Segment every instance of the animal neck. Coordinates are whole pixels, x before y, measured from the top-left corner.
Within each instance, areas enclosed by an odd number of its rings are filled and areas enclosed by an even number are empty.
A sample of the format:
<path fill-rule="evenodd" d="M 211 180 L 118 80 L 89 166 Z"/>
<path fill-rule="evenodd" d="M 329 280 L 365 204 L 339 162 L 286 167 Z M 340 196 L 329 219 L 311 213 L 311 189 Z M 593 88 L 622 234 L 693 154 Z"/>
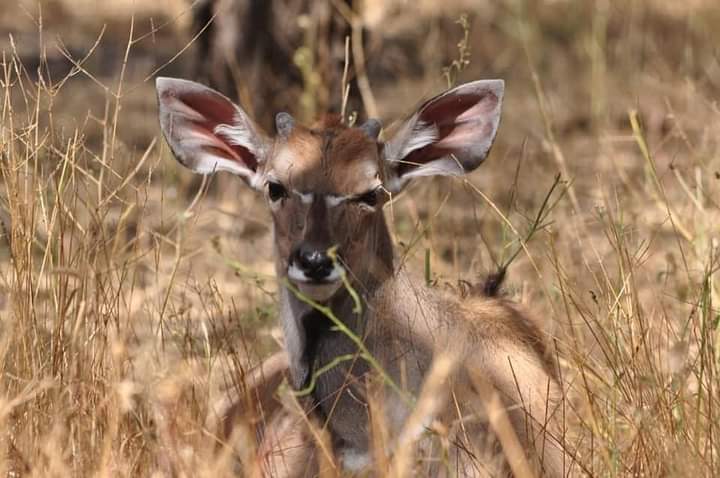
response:
<path fill-rule="evenodd" d="M 341 322 L 352 334 L 367 341 L 372 334 L 374 315 L 374 301 L 377 291 L 393 279 L 393 255 L 392 242 L 384 216 L 380 210 L 373 220 L 367 232 L 370 236 L 366 242 L 367 247 L 363 254 L 363 271 L 349 271 L 348 276 L 350 288 L 343 287 L 325 304 L 330 310 L 334 318 Z M 290 365 L 293 384 L 296 388 L 302 388 L 309 379 L 317 350 L 328 341 L 337 342 L 342 349 L 353 349 L 352 341 L 346 334 L 337 331 L 333 326 L 333 320 L 323 312 L 314 308 L 301 298 L 286 283 L 281 283 L 280 290 L 281 310 L 286 346 L 290 359 Z"/>
<path fill-rule="evenodd" d="M 359 297 L 366 301 L 372 299 L 379 288 L 392 279 L 395 272 L 394 267 L 393 246 L 386 221 L 382 211 L 378 211 L 374 216 L 367 230 L 368 237 L 364 242 L 364 250 L 359 251 L 362 260 L 353 262 L 361 266 L 355 270 L 349 270 L 348 275 L 350 283 Z M 347 289 L 342 289 L 333 300 L 338 306 L 345 302 L 351 295 Z"/>

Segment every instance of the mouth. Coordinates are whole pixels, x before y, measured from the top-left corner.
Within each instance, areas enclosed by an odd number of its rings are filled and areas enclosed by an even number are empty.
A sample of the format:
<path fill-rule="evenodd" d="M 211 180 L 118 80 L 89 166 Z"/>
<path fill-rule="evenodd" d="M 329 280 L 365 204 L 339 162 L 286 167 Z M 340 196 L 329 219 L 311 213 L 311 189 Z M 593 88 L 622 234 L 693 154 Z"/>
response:
<path fill-rule="evenodd" d="M 305 272 L 292 262 L 288 268 L 287 277 L 298 289 L 301 294 L 314 301 L 319 302 L 324 302 L 331 298 L 342 285 L 342 280 L 341 276 L 344 270 L 340 265 L 335 265 L 328 276 L 320 280 L 314 279 L 307 276 Z"/>

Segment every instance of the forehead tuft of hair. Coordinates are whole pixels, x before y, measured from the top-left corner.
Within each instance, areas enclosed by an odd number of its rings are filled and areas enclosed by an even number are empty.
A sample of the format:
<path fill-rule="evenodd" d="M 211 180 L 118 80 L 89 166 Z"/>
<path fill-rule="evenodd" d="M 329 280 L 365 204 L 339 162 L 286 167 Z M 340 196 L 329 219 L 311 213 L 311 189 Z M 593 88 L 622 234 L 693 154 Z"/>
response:
<path fill-rule="evenodd" d="M 336 163 L 345 163 L 360 159 L 366 159 L 377 150 L 377 141 L 370 137 L 361 128 L 350 128 L 342 121 L 342 117 L 337 114 L 326 114 L 310 126 L 309 131 L 312 136 L 320 139 L 320 145 L 323 161 L 329 160 Z"/>
<path fill-rule="evenodd" d="M 311 130 L 319 132 L 326 131 L 334 131 L 336 132 L 342 130 L 347 129 L 347 126 L 343 123 L 341 115 L 332 113 L 324 115 L 311 125 Z"/>
<path fill-rule="evenodd" d="M 363 131 L 357 128 L 347 128 L 335 134 L 328 151 L 335 161 L 343 162 L 347 162 L 355 160 L 365 160 L 371 158 L 377 150 L 377 144 L 375 140 L 371 138 Z"/>

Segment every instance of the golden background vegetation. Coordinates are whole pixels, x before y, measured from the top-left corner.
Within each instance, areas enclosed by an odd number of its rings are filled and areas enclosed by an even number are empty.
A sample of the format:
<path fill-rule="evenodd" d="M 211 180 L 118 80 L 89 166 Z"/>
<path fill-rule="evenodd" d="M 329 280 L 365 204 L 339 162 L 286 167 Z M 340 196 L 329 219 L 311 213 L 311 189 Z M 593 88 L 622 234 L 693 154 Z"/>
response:
<path fill-rule="evenodd" d="M 387 124 L 410 113 L 420 101 L 448 87 L 447 67 L 455 82 L 502 77 L 506 82 L 503 121 L 488 162 L 468 178 L 417 181 L 387 212 L 398 249 L 436 286 L 459 290 L 493 272 L 519 250 L 509 269 L 505 293 L 544 321 L 546 332 L 558 350 L 569 409 L 568 436 L 579 461 L 572 473 L 596 476 L 720 476 L 719 308 L 720 222 L 720 5 L 715 1 L 426 0 L 421 2 L 366 0 L 349 13 L 365 36 L 365 66 L 351 68 L 366 77 L 378 116 Z M 268 216 L 261 201 L 238 180 L 218 175 L 205 184 L 176 164 L 159 134 L 153 75 L 197 77 L 197 53 L 188 1 L 4 0 L 0 13 L 0 221 L 0 473 L 9 476 L 147 476 L 171 471 L 182 476 L 225 476 L 233 473 L 231 459 L 213 454 L 211 432 L 204 427 L 209 404 L 228 387 L 240 387 L 243 372 L 280 346 Z M 270 83 L 266 86 L 288 111 L 305 120 L 321 109 L 334 107 L 343 85 L 326 83 L 322 55 L 343 54 L 344 44 L 323 46 L 317 19 L 311 14 L 281 17 L 294 3 L 286 0 L 276 12 L 299 40 L 288 45 L 293 68 L 303 74 L 299 84 Z M 244 70 L 239 70 L 234 94 L 267 126 L 272 119 L 270 100 L 243 87 Z M 318 2 L 340 23 L 349 19 L 340 2 Z M 551 205 L 538 228 L 531 227 L 543 204 Z"/>

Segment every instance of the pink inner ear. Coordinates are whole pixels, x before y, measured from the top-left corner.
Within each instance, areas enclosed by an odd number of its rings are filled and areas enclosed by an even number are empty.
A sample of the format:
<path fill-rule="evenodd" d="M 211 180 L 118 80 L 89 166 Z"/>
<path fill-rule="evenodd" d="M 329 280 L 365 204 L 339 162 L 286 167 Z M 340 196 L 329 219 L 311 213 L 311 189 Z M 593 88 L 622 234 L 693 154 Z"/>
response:
<path fill-rule="evenodd" d="M 497 96 L 490 92 L 486 92 L 479 94 L 471 94 L 455 95 L 441 99 L 429 105 L 421 113 L 421 119 L 428 123 L 433 123 L 439 128 L 439 136 L 441 139 L 451 134 L 455 127 L 468 122 L 484 122 L 487 117 L 490 116 L 497 107 L 499 100 Z"/>
<path fill-rule="evenodd" d="M 214 152 L 245 165 L 254 172 L 257 168 L 257 160 L 252 152 L 245 147 L 232 143 L 226 138 L 215 134 L 215 128 L 219 125 L 234 125 L 237 120 L 234 106 L 226 100 L 210 93 L 200 92 L 191 92 L 180 95 L 176 98 L 190 108 L 204 116 L 204 121 L 192 121 L 194 129 L 200 133 L 207 136 L 212 144 L 208 147 L 214 150 Z"/>
<path fill-rule="evenodd" d="M 486 115 L 491 113 L 498 103 L 498 98 L 489 92 L 484 94 L 458 94 L 441 98 L 426 105 L 421 111 L 419 120 L 427 124 L 435 125 L 438 131 L 438 141 L 411 152 L 398 168 L 401 175 L 417 166 L 448 155 L 466 147 L 486 132 L 484 126 Z"/>
<path fill-rule="evenodd" d="M 435 124 L 438 129 L 439 137 L 441 139 L 449 135 L 457 127 L 458 123 L 475 115 L 470 112 L 479 108 L 483 103 L 486 95 L 472 94 L 459 94 L 443 98 L 429 104 L 420 114 L 420 119 L 424 122 L 430 124 Z"/>
<path fill-rule="evenodd" d="M 181 95 L 178 99 L 189 107 L 203 115 L 207 119 L 208 123 L 221 124 L 233 124 L 236 113 L 232 104 L 211 94 L 207 94 L 200 92 L 189 92 Z"/>
<path fill-rule="evenodd" d="M 232 145 L 220 139 L 208 126 L 209 122 L 198 123 L 194 121 L 191 128 L 194 132 L 205 137 L 208 144 L 207 144 L 202 148 L 211 150 L 213 154 L 240 162 L 246 165 L 249 161 L 243 156 L 243 150 L 248 157 L 252 156 L 248 150 L 242 146 Z"/>

